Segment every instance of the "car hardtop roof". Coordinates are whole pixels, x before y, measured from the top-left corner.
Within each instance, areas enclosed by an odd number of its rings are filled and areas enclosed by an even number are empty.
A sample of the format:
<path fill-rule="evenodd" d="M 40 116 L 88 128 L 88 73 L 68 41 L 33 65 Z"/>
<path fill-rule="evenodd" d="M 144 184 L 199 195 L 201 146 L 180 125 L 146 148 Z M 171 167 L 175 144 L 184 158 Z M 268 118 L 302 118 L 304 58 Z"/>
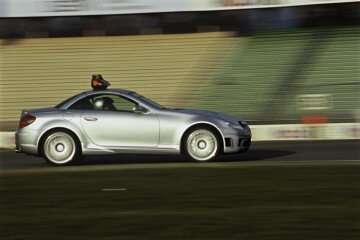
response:
<path fill-rule="evenodd" d="M 57 108 L 61 108 L 65 109 L 75 102 L 84 97 L 99 94 L 116 94 L 129 95 L 135 92 L 123 89 L 107 89 L 105 90 L 90 90 L 79 93 L 67 99 L 55 106 Z"/>
<path fill-rule="evenodd" d="M 83 92 L 87 95 L 91 95 L 99 93 L 113 93 L 124 94 L 128 94 L 133 93 L 133 91 L 122 89 L 117 89 L 111 88 L 113 89 L 97 90 L 90 90 Z"/>

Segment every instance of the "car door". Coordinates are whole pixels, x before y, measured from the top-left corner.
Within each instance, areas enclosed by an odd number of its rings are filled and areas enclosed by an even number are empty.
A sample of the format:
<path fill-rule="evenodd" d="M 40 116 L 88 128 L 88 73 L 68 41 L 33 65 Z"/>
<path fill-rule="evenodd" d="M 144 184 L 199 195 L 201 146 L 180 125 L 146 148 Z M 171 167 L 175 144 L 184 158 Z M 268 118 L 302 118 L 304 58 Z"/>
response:
<path fill-rule="evenodd" d="M 113 94 L 101 94 L 89 97 L 89 101 L 93 108 L 84 111 L 81 116 L 81 123 L 85 132 L 92 142 L 100 146 L 113 147 L 157 147 L 159 140 L 159 121 L 157 117 L 149 111 L 146 113 L 136 113 L 132 111 L 133 106 L 137 105 L 137 103 L 122 96 Z"/>

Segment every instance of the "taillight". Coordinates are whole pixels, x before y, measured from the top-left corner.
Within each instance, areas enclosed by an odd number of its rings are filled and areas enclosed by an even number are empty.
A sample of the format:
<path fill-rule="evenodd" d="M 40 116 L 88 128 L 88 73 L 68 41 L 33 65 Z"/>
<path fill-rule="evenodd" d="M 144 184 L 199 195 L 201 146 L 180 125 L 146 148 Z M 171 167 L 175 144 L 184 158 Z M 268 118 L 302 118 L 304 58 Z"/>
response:
<path fill-rule="evenodd" d="M 36 119 L 36 117 L 32 115 L 28 114 L 25 114 L 21 119 L 19 125 L 19 129 L 20 129 L 29 125 L 33 123 Z"/>

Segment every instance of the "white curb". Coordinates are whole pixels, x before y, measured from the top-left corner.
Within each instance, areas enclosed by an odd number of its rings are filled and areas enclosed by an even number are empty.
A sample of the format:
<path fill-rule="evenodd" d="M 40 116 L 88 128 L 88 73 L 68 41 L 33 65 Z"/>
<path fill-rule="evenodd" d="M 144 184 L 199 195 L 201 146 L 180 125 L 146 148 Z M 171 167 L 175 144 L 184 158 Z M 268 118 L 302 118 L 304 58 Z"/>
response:
<path fill-rule="evenodd" d="M 0 132 L 0 149 L 15 149 L 15 132 Z"/>
<path fill-rule="evenodd" d="M 331 124 L 290 124 L 268 125 L 255 125 L 251 126 L 253 136 L 252 141 L 264 141 L 287 140 L 333 140 L 360 139 L 360 123 L 333 123 Z"/>

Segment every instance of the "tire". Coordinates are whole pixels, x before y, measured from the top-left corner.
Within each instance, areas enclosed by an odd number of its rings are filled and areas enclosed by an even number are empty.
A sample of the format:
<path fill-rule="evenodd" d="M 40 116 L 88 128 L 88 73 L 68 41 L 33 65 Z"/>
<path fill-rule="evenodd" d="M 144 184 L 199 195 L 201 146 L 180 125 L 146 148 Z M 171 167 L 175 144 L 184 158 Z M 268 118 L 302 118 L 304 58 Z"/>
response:
<path fill-rule="evenodd" d="M 81 158 L 80 144 L 76 138 L 73 134 L 67 131 L 60 130 L 56 130 L 49 133 L 45 136 L 42 146 L 42 151 L 44 159 L 51 164 L 57 166 L 68 165 L 75 162 Z"/>
<path fill-rule="evenodd" d="M 192 130 L 186 134 L 183 144 L 183 148 L 188 158 L 193 161 L 198 162 L 206 162 L 214 160 L 218 156 L 220 152 L 221 147 L 219 139 L 217 133 L 209 128 L 204 127 L 200 127 Z"/>

